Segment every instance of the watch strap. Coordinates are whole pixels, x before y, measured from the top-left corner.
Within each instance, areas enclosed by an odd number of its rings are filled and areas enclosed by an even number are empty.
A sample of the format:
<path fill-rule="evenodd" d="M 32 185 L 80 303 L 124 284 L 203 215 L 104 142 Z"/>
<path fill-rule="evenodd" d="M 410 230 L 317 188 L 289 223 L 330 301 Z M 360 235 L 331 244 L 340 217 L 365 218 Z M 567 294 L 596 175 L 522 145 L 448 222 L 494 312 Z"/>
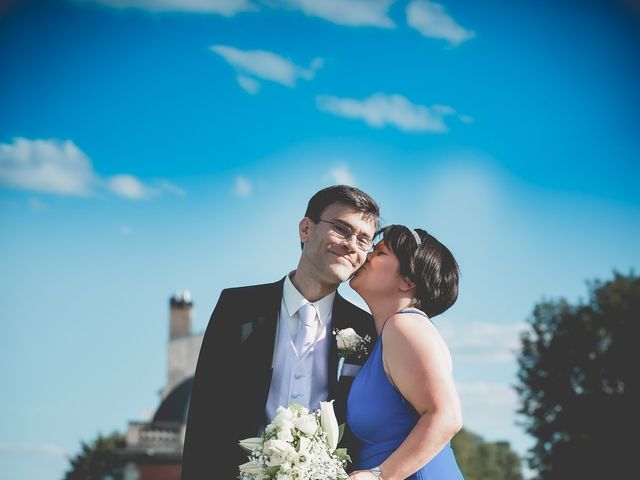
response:
<path fill-rule="evenodd" d="M 379 479 L 381 480 L 385 480 L 382 477 L 382 473 L 380 467 L 381 466 L 376 466 L 370 469 L 371 473 Z"/>

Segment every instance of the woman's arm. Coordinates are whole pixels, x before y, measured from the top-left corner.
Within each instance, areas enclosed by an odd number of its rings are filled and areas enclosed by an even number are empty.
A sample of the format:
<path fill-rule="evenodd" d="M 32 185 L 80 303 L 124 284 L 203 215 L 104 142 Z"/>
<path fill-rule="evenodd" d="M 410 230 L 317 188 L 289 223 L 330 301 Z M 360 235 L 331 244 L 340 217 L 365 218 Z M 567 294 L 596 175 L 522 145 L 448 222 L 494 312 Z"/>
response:
<path fill-rule="evenodd" d="M 420 416 L 419 420 L 405 440 L 380 466 L 383 480 L 398 480 L 406 478 L 417 471 L 429 461 L 434 458 L 462 427 L 462 416 L 460 403 L 453 379 L 450 354 L 445 343 L 433 325 L 420 316 L 411 314 L 400 314 L 388 319 L 383 336 L 383 358 L 392 382 L 405 398 L 416 410 Z M 376 477 L 364 472 L 350 477 L 354 479 L 367 479 Z"/>

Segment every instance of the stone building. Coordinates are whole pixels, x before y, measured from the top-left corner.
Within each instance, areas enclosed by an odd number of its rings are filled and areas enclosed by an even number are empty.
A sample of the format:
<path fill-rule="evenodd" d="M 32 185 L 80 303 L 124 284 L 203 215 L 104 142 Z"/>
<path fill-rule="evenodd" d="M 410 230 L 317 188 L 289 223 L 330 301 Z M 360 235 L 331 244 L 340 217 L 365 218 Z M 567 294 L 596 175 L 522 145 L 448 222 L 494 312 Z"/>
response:
<path fill-rule="evenodd" d="M 167 382 L 161 393 L 161 402 L 150 422 L 130 422 L 126 437 L 126 446 L 122 454 L 125 461 L 124 480 L 180 480 L 180 471 L 187 416 L 195 368 L 204 333 L 192 334 L 193 308 L 190 291 L 178 291 L 170 300 Z"/>

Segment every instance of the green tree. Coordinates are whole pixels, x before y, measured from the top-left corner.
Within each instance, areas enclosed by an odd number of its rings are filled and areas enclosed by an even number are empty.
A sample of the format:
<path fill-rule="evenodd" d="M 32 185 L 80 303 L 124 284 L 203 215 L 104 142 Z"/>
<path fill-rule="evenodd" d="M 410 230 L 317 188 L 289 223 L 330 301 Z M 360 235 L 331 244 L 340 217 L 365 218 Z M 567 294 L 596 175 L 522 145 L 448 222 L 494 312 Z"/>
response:
<path fill-rule="evenodd" d="M 120 480 L 124 477 L 121 472 L 122 462 L 118 457 L 118 453 L 125 445 L 125 438 L 121 433 L 114 432 L 107 436 L 99 435 L 94 441 L 88 444 L 84 442 L 81 443 L 81 451 L 74 457 L 70 459 L 70 469 L 65 475 L 64 480 Z"/>
<path fill-rule="evenodd" d="M 575 478 L 585 479 L 626 477 L 625 472 L 633 472 L 631 443 L 620 438 L 626 430 L 633 435 L 637 426 L 630 421 L 637 416 L 637 375 L 632 371 L 638 363 L 638 322 L 640 318 L 640 279 L 632 272 L 627 276 L 614 272 L 613 279 L 605 282 L 597 281 L 588 284 L 589 296 L 587 302 L 571 305 L 564 299 L 537 304 L 529 321 L 531 329 L 522 335 L 517 388 L 521 403 L 519 412 L 525 416 L 525 426 L 536 442 L 530 453 L 529 465 L 544 480 Z"/>
<path fill-rule="evenodd" d="M 521 458 L 510 448 L 508 442 L 487 442 L 482 437 L 463 428 L 453 439 L 451 444 L 465 480 L 522 480 Z"/>

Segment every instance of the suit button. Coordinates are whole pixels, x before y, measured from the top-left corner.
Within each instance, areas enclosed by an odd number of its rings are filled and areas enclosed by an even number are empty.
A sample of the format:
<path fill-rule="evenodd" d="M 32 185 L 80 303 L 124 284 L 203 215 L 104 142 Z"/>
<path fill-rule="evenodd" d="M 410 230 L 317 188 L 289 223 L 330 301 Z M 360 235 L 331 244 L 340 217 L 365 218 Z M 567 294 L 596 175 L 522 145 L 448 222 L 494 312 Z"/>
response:
<path fill-rule="evenodd" d="M 294 393 L 292 396 L 292 398 L 299 398 L 301 395 L 298 393 Z"/>
<path fill-rule="evenodd" d="M 295 379 L 299 379 L 303 377 L 304 377 L 304 375 L 299 373 L 296 373 L 294 376 Z"/>

